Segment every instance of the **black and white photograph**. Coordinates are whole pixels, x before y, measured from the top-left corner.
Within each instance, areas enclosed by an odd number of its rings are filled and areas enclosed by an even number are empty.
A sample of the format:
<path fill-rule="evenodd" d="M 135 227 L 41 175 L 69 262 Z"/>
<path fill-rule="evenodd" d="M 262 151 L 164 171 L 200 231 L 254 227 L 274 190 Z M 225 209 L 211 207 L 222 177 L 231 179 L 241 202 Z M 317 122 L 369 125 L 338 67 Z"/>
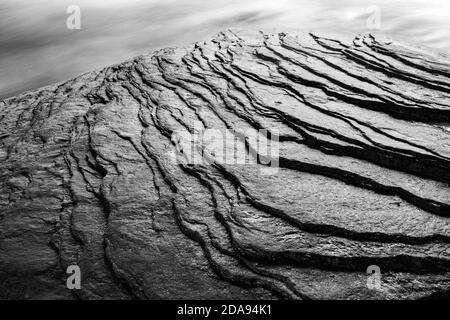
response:
<path fill-rule="evenodd" d="M 85 0 L 0 0 L 0 300 L 124 300 L 173 301 L 163 313 L 177 319 L 229 319 L 233 316 L 254 316 L 258 319 L 274 319 L 284 302 L 299 309 L 306 300 L 335 301 L 395 301 L 450 300 L 450 0 Z"/>

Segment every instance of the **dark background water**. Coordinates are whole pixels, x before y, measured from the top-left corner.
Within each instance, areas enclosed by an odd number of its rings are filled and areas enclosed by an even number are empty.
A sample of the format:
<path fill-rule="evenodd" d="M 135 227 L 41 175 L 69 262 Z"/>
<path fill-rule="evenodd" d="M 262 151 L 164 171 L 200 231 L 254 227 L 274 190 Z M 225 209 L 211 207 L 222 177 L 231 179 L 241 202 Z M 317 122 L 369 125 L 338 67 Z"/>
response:
<path fill-rule="evenodd" d="M 208 38 L 227 27 L 241 27 L 253 29 L 265 29 L 269 28 L 313 30 L 354 35 L 369 31 L 366 22 L 370 15 L 370 6 L 377 6 L 380 10 L 380 32 L 389 36 L 432 48 L 438 51 L 450 53 L 450 0 L 370 0 L 273 0 L 132 0 L 0 0 L 0 99 L 24 91 L 67 79 L 90 70 L 97 69 L 162 47 L 186 44 Z M 69 16 L 66 12 L 68 5 L 78 5 L 81 9 L 81 30 L 69 30 L 66 26 L 66 20 Z"/>

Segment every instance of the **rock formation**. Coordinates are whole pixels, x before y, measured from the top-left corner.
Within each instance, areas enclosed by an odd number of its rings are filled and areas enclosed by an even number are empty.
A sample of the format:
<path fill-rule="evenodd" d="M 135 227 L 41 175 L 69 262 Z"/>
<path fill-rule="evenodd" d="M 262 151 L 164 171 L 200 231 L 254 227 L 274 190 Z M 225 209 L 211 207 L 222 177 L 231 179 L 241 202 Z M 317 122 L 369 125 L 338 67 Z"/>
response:
<path fill-rule="evenodd" d="M 61 83 L 25 93 L 0 102 L 0 298 L 39 299 L 359 299 L 412 299 L 450 296 L 450 57 L 371 35 L 362 35 L 350 40 L 317 34 L 253 33 L 230 29 L 208 41 L 181 48 L 165 49 Z M 66 289 L 66 268 L 78 264 L 82 273 L 81 290 Z M 374 288 L 368 285 L 368 268 L 379 268 L 382 282 Z"/>

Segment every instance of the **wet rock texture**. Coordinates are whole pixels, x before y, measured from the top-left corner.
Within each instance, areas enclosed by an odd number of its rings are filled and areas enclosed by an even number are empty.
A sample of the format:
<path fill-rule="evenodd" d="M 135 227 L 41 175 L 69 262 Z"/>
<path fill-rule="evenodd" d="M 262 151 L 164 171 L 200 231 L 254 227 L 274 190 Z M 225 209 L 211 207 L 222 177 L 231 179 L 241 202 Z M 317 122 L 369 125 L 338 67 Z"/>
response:
<path fill-rule="evenodd" d="M 206 299 L 412 299 L 450 296 L 450 58 L 369 34 L 351 39 L 338 39 L 318 34 L 252 33 L 231 29 L 206 42 L 179 49 L 166 49 L 61 83 L 0 101 L 0 298 L 41 299 Z M 222 160 L 220 143 L 206 146 L 203 140 L 195 145 L 194 153 L 203 151 L 209 160 L 193 163 L 173 154 L 187 153 L 185 138 L 199 127 L 233 134 L 236 144 L 256 160 L 246 165 Z M 254 151 L 262 129 L 267 129 L 267 139 L 279 140 L 278 169 L 269 174 L 262 169 L 272 166 Z M 66 289 L 66 267 L 75 264 L 82 268 L 81 290 Z M 368 289 L 366 269 L 373 264 L 381 269 L 381 287 Z"/>

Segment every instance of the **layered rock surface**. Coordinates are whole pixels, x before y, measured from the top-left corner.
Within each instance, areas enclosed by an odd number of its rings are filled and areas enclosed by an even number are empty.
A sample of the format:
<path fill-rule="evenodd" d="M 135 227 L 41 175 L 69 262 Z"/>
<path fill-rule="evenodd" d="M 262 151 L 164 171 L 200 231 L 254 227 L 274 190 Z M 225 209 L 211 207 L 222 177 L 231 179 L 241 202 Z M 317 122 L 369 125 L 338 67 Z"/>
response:
<path fill-rule="evenodd" d="M 29 92 L 0 102 L 0 298 L 89 299 L 206 299 L 410 299 L 450 296 L 450 62 L 449 57 L 367 34 L 353 39 L 338 39 L 318 34 L 250 33 L 230 29 L 210 41 L 176 49 L 165 49 L 52 86 Z M 82 269 L 82 289 L 66 289 L 66 267 L 76 264 Z M 366 269 L 373 264 L 381 269 L 381 288 L 368 289 Z M 221 134 L 193 140 L 208 130 Z M 223 144 L 223 137 L 232 137 L 230 144 Z M 237 158 L 247 155 L 245 164 Z"/>

